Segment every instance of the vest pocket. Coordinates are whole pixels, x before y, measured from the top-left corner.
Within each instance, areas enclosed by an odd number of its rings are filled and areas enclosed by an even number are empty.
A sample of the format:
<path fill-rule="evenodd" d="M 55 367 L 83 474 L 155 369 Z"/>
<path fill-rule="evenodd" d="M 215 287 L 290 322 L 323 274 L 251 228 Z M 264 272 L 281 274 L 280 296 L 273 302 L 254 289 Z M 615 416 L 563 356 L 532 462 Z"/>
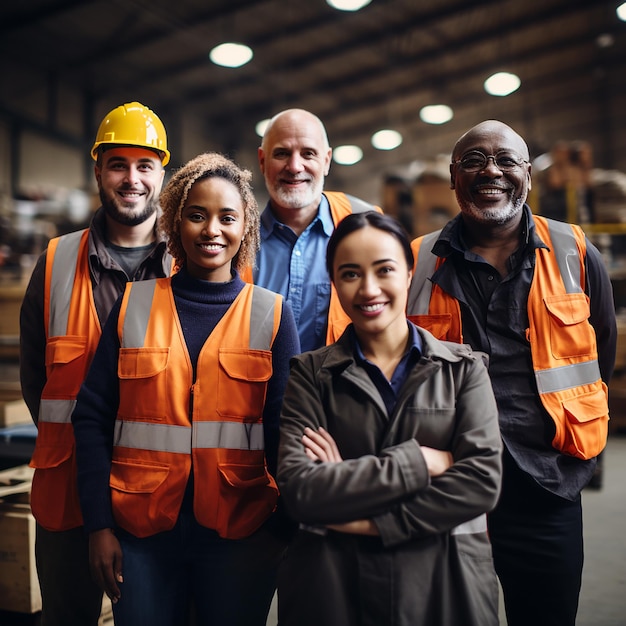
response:
<path fill-rule="evenodd" d="M 40 421 L 38 425 L 38 432 L 34 451 L 30 462 L 30 466 L 37 469 L 48 469 L 57 467 L 65 463 L 73 456 L 74 446 L 74 442 L 73 431 L 71 423 L 50 423 Z"/>
<path fill-rule="evenodd" d="M 48 530 L 59 531 L 75 528 L 83 524 L 80 509 L 76 476 L 76 460 L 74 454 L 73 432 L 71 424 L 51 424 L 39 422 L 36 446 L 30 464 L 35 470 L 31 491 L 31 509 L 39 524 Z M 43 440 L 42 433 L 46 440 L 45 444 Z"/>
<path fill-rule="evenodd" d="M 600 388 L 593 392 L 584 394 L 563 402 L 565 421 L 562 429 L 557 428 L 556 434 L 553 444 L 558 449 L 572 456 L 583 459 L 589 459 L 598 455 L 605 448 L 608 432 L 608 423 L 609 419 L 606 395 L 604 389 Z"/>
<path fill-rule="evenodd" d="M 137 537 L 144 537 L 171 529 L 176 522 L 179 506 L 169 507 L 169 511 L 165 510 L 169 502 L 158 496 L 157 491 L 160 487 L 166 488 L 166 480 L 170 472 L 169 468 L 166 464 L 144 463 L 135 463 L 128 461 L 118 461 L 114 460 L 111 466 L 110 483 L 113 513 L 117 524 Z"/>
<path fill-rule="evenodd" d="M 85 377 L 86 363 L 85 355 L 87 346 L 87 338 L 82 336 L 60 336 L 50 338 L 46 344 L 45 359 L 47 374 L 47 380 L 43 396 L 50 398 L 67 398 L 76 396 Z"/>
<path fill-rule="evenodd" d="M 595 341 L 595 334 L 592 327 L 587 321 L 590 315 L 589 300 L 585 293 L 575 293 L 560 295 L 548 296 L 543 299 L 549 314 L 550 326 L 550 344 L 553 357 L 560 359 L 586 356 L 594 353 Z"/>
<path fill-rule="evenodd" d="M 166 369 L 169 358 L 169 348 L 121 348 L 119 352 L 118 369 L 118 375 L 120 383 L 120 397 L 119 414 L 121 417 L 163 419 L 163 412 L 166 407 L 165 400 L 168 396 Z"/>
<path fill-rule="evenodd" d="M 218 465 L 220 497 L 218 499 L 217 516 L 215 529 L 221 537 L 233 539 L 240 539 L 248 536 L 258 529 L 271 514 L 277 503 L 278 489 L 273 479 L 267 472 L 263 463 L 250 465 L 223 463 Z"/>
<path fill-rule="evenodd" d="M 222 416 L 248 421 L 257 421 L 261 419 L 264 406 L 267 383 L 272 374 L 272 355 L 270 351 L 239 349 L 219 349 L 219 368 L 217 386 L 217 411 Z"/>

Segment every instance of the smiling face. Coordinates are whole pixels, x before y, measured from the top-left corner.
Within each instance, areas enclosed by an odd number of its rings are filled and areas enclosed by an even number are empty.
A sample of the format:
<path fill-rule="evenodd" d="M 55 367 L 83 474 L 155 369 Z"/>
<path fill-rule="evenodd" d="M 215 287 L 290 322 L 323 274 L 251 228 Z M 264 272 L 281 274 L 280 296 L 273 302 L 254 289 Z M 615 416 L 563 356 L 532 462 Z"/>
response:
<path fill-rule="evenodd" d="M 342 307 L 353 323 L 358 337 L 378 335 L 382 333 L 397 333 L 405 334 L 407 326 L 405 311 L 412 272 L 407 263 L 404 250 L 397 239 L 387 232 L 371 226 L 366 226 L 349 234 L 338 243 L 333 262 L 333 281 Z"/>
<path fill-rule="evenodd" d="M 450 168 L 451 176 L 451 186 L 455 191 L 456 197 L 462 213 L 467 219 L 487 225 L 503 225 L 519 216 L 531 186 L 531 166 L 526 161 L 508 171 L 500 171 L 493 159 L 489 159 L 482 170 L 468 173 L 457 161 L 472 151 L 478 151 L 487 156 L 505 152 L 513 154 L 527 161 L 529 158 L 528 149 L 522 138 L 509 127 L 498 121 L 487 121 L 473 128 L 461 138 L 455 147 Z"/>
<path fill-rule="evenodd" d="M 321 199 L 325 175 L 329 172 L 331 152 L 324 129 L 319 119 L 306 111 L 292 110 L 283 113 L 276 117 L 266 131 L 263 141 L 258 153 L 260 169 L 264 176 L 272 206 L 280 218 L 287 223 L 289 211 L 293 210 L 316 211 Z"/>
<path fill-rule="evenodd" d="M 214 282 L 228 282 L 231 278 L 231 263 L 240 248 L 245 228 L 244 204 L 237 187 L 231 182 L 219 177 L 211 177 L 196 181 L 190 189 L 181 213 L 180 232 L 181 243 L 186 255 L 186 266 L 189 273 L 198 278 Z"/>
<path fill-rule="evenodd" d="M 163 181 L 164 172 L 160 158 L 154 151 L 142 148 L 126 147 L 118 147 L 104 151 L 95 167 L 95 173 L 102 205 L 109 218 L 118 223 L 127 226 L 135 226 L 143 223 L 156 214 L 158 207 L 158 199 Z"/>

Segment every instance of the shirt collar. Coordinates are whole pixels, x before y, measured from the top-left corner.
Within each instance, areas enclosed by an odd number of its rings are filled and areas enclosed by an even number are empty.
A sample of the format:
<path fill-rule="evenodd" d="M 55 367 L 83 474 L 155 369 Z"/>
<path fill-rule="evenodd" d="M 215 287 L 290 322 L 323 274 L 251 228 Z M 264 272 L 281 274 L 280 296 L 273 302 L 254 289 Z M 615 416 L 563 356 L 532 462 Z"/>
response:
<path fill-rule="evenodd" d="M 119 269 L 111 257 L 106 246 L 106 221 L 104 208 L 101 206 L 94 214 L 89 226 L 89 233 L 88 250 L 90 270 L 96 282 L 99 283 L 101 270 L 115 270 Z M 167 242 L 165 237 L 158 227 L 158 217 L 154 227 L 156 245 L 152 250 L 148 258 L 153 260 L 158 259 L 162 267 L 163 276 L 169 276 L 173 270 L 173 260 L 167 249 Z"/>
<path fill-rule="evenodd" d="M 308 229 L 314 224 L 319 221 L 326 236 L 330 237 L 334 229 L 334 225 L 330 209 L 329 201 L 323 193 L 317 215 Z M 269 200 L 261 215 L 261 238 L 265 239 L 271 235 L 275 228 L 284 226 L 284 224 L 277 220 L 271 208 Z"/>
<path fill-rule="evenodd" d="M 434 253 L 442 257 L 448 257 L 453 251 L 460 252 L 462 255 L 468 248 L 463 235 L 463 223 L 461 214 L 460 213 L 444 226 L 438 239 L 433 248 Z M 533 250 L 536 248 L 548 248 L 536 232 L 535 225 L 530 207 L 524 203 L 522 220 L 523 224 L 523 229 L 521 237 L 522 241 L 522 249 L 526 249 L 529 244 Z"/>
<path fill-rule="evenodd" d="M 409 331 L 409 335 L 408 348 L 403 356 L 413 352 L 418 359 L 422 353 L 422 346 L 421 339 L 414 324 L 409 323 L 407 319 L 407 323 Z M 361 348 L 353 326 L 350 325 L 351 338 L 354 348 L 355 361 L 359 364 L 363 364 L 364 362 L 368 362 Z"/>

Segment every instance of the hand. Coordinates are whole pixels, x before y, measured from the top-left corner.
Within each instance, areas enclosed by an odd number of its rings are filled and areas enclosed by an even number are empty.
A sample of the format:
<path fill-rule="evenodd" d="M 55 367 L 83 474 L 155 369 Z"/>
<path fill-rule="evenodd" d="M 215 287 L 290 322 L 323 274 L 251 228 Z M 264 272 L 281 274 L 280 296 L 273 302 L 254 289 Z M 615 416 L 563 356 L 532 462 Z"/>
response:
<path fill-rule="evenodd" d="M 370 520 L 366 519 L 364 520 L 356 520 L 349 522 L 338 524 L 328 524 L 327 527 L 332 530 L 343 533 L 373 536 L 378 536 L 379 532 L 377 526 Z"/>
<path fill-rule="evenodd" d="M 324 428 L 320 427 L 317 432 L 306 426 L 302 440 L 305 447 L 305 452 L 311 460 L 324 462 L 337 463 L 343 460 L 339 452 L 337 445 L 332 437 Z M 328 524 L 326 527 L 335 531 L 348 534 L 353 534 L 375 536 L 379 535 L 378 529 L 372 521 L 367 519 L 335 524 Z"/>
<path fill-rule="evenodd" d="M 302 440 L 306 454 L 312 461 L 330 462 L 334 463 L 343 461 L 337 446 L 331 435 L 324 429 L 320 427 L 317 432 L 306 426 Z"/>
<path fill-rule="evenodd" d="M 117 602 L 122 595 L 117 583 L 123 583 L 122 570 L 122 551 L 118 540 L 110 528 L 92 532 L 89 536 L 89 555 L 91 572 L 95 581 L 103 590 L 113 603 Z"/>
<path fill-rule="evenodd" d="M 454 461 L 452 454 L 448 451 L 439 450 L 424 446 L 420 446 L 423 455 L 428 469 L 430 476 L 437 476 L 445 472 L 450 467 L 453 465 Z"/>

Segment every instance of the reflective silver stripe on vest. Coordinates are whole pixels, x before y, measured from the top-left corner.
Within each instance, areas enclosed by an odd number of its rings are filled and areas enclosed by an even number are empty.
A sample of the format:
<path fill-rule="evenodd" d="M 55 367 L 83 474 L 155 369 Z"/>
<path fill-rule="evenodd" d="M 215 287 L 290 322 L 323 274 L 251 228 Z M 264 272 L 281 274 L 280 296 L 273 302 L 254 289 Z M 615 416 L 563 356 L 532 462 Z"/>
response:
<path fill-rule="evenodd" d="M 573 230 L 569 224 L 548 220 L 548 225 L 554 252 L 566 293 L 582 293 L 579 252 Z M 420 246 L 415 270 L 408 297 L 407 312 L 411 315 L 428 315 L 433 284 L 429 279 L 434 274 L 437 257 L 430 252 L 441 231 L 437 231 L 424 236 Z M 601 377 L 597 360 L 534 372 L 540 394 L 550 393 L 597 382 Z"/>
<path fill-rule="evenodd" d="M 427 315 L 429 310 L 430 301 L 432 290 L 432 283 L 430 279 L 434 273 L 437 261 L 437 256 L 431 252 L 432 248 L 440 234 L 441 230 L 423 236 L 419 250 L 413 277 L 409 292 L 407 304 L 407 311 L 409 315 Z"/>
<path fill-rule="evenodd" d="M 579 252 L 571 226 L 564 223 L 548 220 L 549 233 L 553 243 L 553 249 L 564 285 L 566 293 L 582 293 L 581 282 Z M 428 315 L 432 286 L 430 279 L 435 271 L 437 256 L 431 253 L 432 248 L 442 230 L 427 234 L 422 238 L 407 305 L 407 312 L 414 315 Z"/>
<path fill-rule="evenodd" d="M 126 348 L 138 348 L 143 346 L 148 325 L 154 292 L 156 287 L 156 280 L 152 279 L 143 281 L 135 282 L 132 285 L 128 302 L 127 313 L 124 320 L 123 333 L 121 347 Z M 132 311 L 132 314 L 127 314 Z"/>
<path fill-rule="evenodd" d="M 571 225 L 553 220 L 548 220 L 549 233 L 553 244 L 553 249 L 557 262 L 566 293 L 582 293 L 579 250 L 576 244 L 576 239 Z M 601 377 L 597 359 L 585 362 L 536 371 L 535 376 L 539 393 L 543 394 L 561 391 L 583 385 L 596 383 Z"/>
<path fill-rule="evenodd" d="M 352 213 L 361 213 L 373 210 L 377 210 L 375 206 L 361 199 L 356 197 L 349 194 L 345 194 L 349 201 L 351 206 Z"/>
<path fill-rule="evenodd" d="M 67 424 L 71 423 L 71 416 L 76 404 L 76 399 L 70 399 L 53 400 L 49 399 L 41 399 L 39 411 L 38 421 L 52 423 Z"/>
<path fill-rule="evenodd" d="M 68 323 L 71 298 L 75 279 L 78 251 L 84 231 L 78 231 L 61 237 L 57 245 L 52 267 L 50 290 L 50 307 L 48 337 L 66 336 Z"/>
<path fill-rule="evenodd" d="M 115 426 L 114 446 L 185 454 L 189 454 L 192 448 L 214 448 L 248 450 L 264 450 L 264 435 L 262 423 L 248 424 L 237 422 L 194 422 L 192 427 L 131 421 L 117 419 Z M 156 281 L 149 280 L 133 283 L 130 293 L 123 329 L 122 348 L 143 348 L 149 320 Z M 273 340 L 274 318 L 274 308 L 277 300 L 276 294 L 263 288 L 253 286 L 250 322 L 250 349 L 269 350 Z"/>
<path fill-rule="evenodd" d="M 234 422 L 194 422 L 193 427 L 149 423 L 143 422 L 117 420 L 115 424 L 114 445 L 118 447 L 125 447 L 144 450 L 184 454 L 190 454 L 193 448 L 204 449 L 264 450 L 263 424 L 245 424 Z"/>
<path fill-rule="evenodd" d="M 255 287 L 253 293 L 250 321 L 249 344 L 250 349 L 259 350 L 270 350 L 272 344 L 274 323 L 274 308 L 276 300 L 276 294 L 265 289 Z"/>
<path fill-rule="evenodd" d="M 555 392 L 597 382 L 601 377 L 599 366 L 597 360 L 579 363 L 550 369 L 536 371 L 535 373 L 539 394 Z"/>
<path fill-rule="evenodd" d="M 487 531 L 487 527 L 486 514 L 481 514 L 481 515 L 458 526 L 454 527 L 451 531 L 451 535 L 467 534 L 482 533 Z"/>
<path fill-rule="evenodd" d="M 79 248 L 84 231 L 77 231 L 60 237 L 57 245 L 52 265 L 50 287 L 50 305 L 48 325 L 48 337 L 55 337 L 67 335 L 71 297 L 73 292 Z M 73 411 L 76 403 L 75 399 L 41 399 L 37 421 L 60 424 L 70 424 Z"/>
<path fill-rule="evenodd" d="M 115 424 L 114 439 L 114 446 L 156 451 L 186 454 L 191 454 L 192 429 L 188 426 L 180 426 L 121 420 L 117 419 Z"/>
<path fill-rule="evenodd" d="M 564 285 L 566 293 L 579 293 L 583 291 L 581 284 L 579 251 L 576 242 L 572 227 L 568 224 L 551 220 L 548 220 L 548 224 L 550 236 L 553 243 L 553 249 Z"/>
<path fill-rule="evenodd" d="M 259 423 L 249 424 L 234 422 L 193 422 L 193 448 L 215 448 L 245 450 L 264 450 L 264 438 L 263 425 Z"/>
<path fill-rule="evenodd" d="M 147 330 L 154 292 L 156 285 L 156 280 L 147 280 L 133 283 L 130 293 L 127 310 L 124 320 L 122 343 L 122 348 L 136 348 L 143 347 Z M 274 293 L 258 287 L 254 287 L 250 323 L 250 349 L 267 350 L 271 348 L 274 323 L 274 308 L 276 297 Z"/>

